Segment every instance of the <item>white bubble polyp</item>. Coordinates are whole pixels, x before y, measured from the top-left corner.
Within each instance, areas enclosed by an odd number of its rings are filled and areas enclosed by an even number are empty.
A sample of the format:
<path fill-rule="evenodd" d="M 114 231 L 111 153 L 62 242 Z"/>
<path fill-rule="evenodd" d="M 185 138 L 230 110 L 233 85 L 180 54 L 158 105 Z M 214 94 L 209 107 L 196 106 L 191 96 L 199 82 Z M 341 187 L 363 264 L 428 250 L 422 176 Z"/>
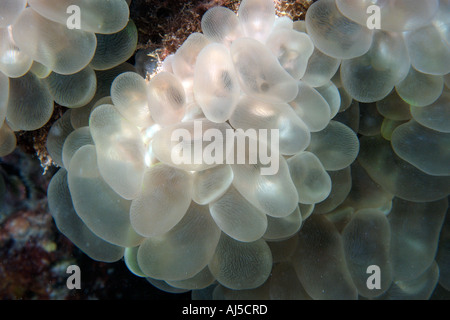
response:
<path fill-rule="evenodd" d="M 237 14 L 227 8 L 213 7 L 205 13 L 201 22 L 202 32 L 192 33 L 175 53 L 168 56 L 157 73 L 146 79 L 134 72 L 122 73 L 113 83 L 110 96 L 92 108 L 89 126 L 75 131 L 70 127 L 59 136 L 52 130 L 51 152 L 62 159 L 66 167 L 55 179 L 50 190 L 56 224 L 82 248 L 95 240 L 100 249 L 90 248 L 87 253 L 101 260 L 101 247 L 111 248 L 104 253 L 111 261 L 124 252 L 129 270 L 168 292 L 183 292 L 213 284 L 217 287 L 205 295 L 215 298 L 262 298 L 299 297 L 309 299 L 355 299 L 359 296 L 374 298 L 395 296 L 397 281 L 415 281 L 418 277 L 398 279 L 389 273 L 383 276 L 381 293 L 364 289 L 366 269 L 358 263 L 370 259 L 360 248 L 366 249 L 385 267 L 393 260 L 401 275 L 401 266 L 421 259 L 403 254 L 396 260 L 388 250 L 392 227 L 399 223 L 388 216 L 392 206 L 400 206 L 394 199 L 402 199 L 408 207 L 439 200 L 441 215 L 449 189 L 448 153 L 449 133 L 448 43 L 438 42 L 446 37 L 447 15 L 438 13 L 439 0 L 413 1 L 417 8 L 410 8 L 406 0 L 385 0 L 382 4 L 382 30 L 371 30 L 366 25 L 368 0 L 351 7 L 352 0 L 318 0 L 310 6 L 304 22 L 294 22 L 288 17 L 276 18 L 273 0 L 243 0 Z M 437 230 L 442 221 L 436 221 L 434 227 L 414 226 L 431 247 L 437 247 Z M 435 275 L 435 264 L 428 253 L 419 273 Z M 8 88 L 17 84 L 0 75 L 0 91 L 8 93 Z M 51 26 L 54 11 L 44 5 L 43 11 Z M 78 224 L 68 229 L 62 210 Z M 369 106 L 378 122 L 364 119 Z M 401 291 L 405 297 L 426 296 L 423 291 L 410 293 Z M 0 95 L 0 119 L 8 102 Z M 397 21 L 392 17 L 405 6 L 409 9 Z M 64 192 L 64 199 L 58 200 L 59 185 Z M 77 230 L 86 230 L 86 236 L 72 234 Z M 44 57 L 57 65 L 50 53 Z M 391 105 L 399 105 L 403 110 L 392 110 Z M 436 278 L 430 276 L 428 288 Z M 33 0 L 36 7 L 44 1 Z M 448 1 L 441 0 L 444 10 Z M 106 210 L 115 216 L 110 220 Z"/>
<path fill-rule="evenodd" d="M 73 113 L 73 124 L 75 128 L 86 126 L 89 113 L 95 101 L 102 97 L 102 82 L 109 82 L 96 72 L 99 61 L 104 69 L 110 69 L 120 65 L 130 58 L 137 46 L 137 30 L 133 22 L 129 18 L 129 1 L 119 0 L 101 0 L 97 1 L 81 0 L 74 3 L 69 0 L 0 0 L 0 124 L 8 138 L 0 143 L 3 156 L 14 151 L 15 141 L 14 133 L 21 130 L 30 131 L 41 129 L 51 119 L 55 104 L 70 108 L 81 108 L 93 102 L 82 111 Z M 54 144 L 50 143 L 53 162 L 62 167 L 61 154 L 55 154 Z M 58 151 L 65 141 L 61 135 L 58 142 Z M 101 81 L 97 83 L 97 75 Z"/>

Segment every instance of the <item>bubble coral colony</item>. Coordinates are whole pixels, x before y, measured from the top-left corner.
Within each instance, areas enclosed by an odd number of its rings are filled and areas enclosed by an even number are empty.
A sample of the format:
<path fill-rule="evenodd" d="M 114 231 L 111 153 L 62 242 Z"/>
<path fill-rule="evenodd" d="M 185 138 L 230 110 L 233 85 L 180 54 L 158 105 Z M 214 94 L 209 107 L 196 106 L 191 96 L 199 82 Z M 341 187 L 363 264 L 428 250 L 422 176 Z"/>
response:
<path fill-rule="evenodd" d="M 82 13 L 81 29 L 66 27 L 68 0 L 0 0 L 0 78 L 1 156 L 11 153 L 16 146 L 14 131 L 39 129 L 51 119 L 54 103 L 69 109 L 52 125 L 47 138 L 47 149 L 54 163 L 60 167 L 48 187 L 48 205 L 58 229 L 93 260 L 111 262 L 123 259 L 131 272 L 167 292 L 191 291 L 193 299 L 358 299 L 428 299 L 438 284 L 450 291 L 450 270 L 448 196 L 450 192 L 450 0 L 318 0 L 311 4 L 303 21 L 277 16 L 273 0 L 242 0 L 236 13 L 226 7 L 211 7 L 201 18 L 201 32 L 194 32 L 146 78 L 125 62 L 136 52 L 137 32 L 125 0 L 77 1 Z M 249 146 L 263 137 L 244 134 L 253 130 L 278 130 L 279 142 L 275 151 L 271 140 L 265 146 L 278 166 L 275 174 L 265 175 L 260 171 L 268 165 L 261 159 L 261 143 L 256 151 Z M 218 145 L 225 133 L 232 133 L 234 141 L 246 141 L 243 159 L 257 158 L 256 163 L 229 161 L 230 149 Z M 203 151 L 213 148 L 216 162 L 198 161 L 178 162 L 173 156 L 175 150 L 191 148 Z M 378 276 L 370 286 L 371 270 L 379 270 Z M 183 140 L 173 139 L 175 132 L 183 132 Z"/>

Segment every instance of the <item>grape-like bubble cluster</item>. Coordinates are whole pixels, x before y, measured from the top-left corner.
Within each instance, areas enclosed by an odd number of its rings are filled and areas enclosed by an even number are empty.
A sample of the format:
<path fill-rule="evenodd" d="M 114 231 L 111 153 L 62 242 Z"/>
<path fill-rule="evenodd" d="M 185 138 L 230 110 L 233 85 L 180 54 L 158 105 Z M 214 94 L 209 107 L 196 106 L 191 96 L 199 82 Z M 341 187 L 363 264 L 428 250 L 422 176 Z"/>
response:
<path fill-rule="evenodd" d="M 52 116 L 55 103 L 73 109 L 82 107 L 91 101 L 96 93 L 98 73 L 121 64 L 133 55 L 137 44 L 137 28 L 129 18 L 129 9 L 126 0 L 104 0 L 92 1 L 82 0 L 73 5 L 72 1 L 60 0 L 0 0 L 0 122 L 2 126 L 0 132 L 0 155 L 4 156 L 13 151 L 16 146 L 16 139 L 14 131 L 31 131 L 43 127 Z"/>
<path fill-rule="evenodd" d="M 308 9 L 305 22 L 276 16 L 273 0 L 243 0 L 237 14 L 223 6 L 210 8 L 201 19 L 202 32 L 192 33 L 175 53 L 166 58 L 160 70 L 147 81 L 124 64 L 102 74 L 107 85 L 80 113 L 67 113 L 52 127 L 47 148 L 61 168 L 53 178 L 48 190 L 49 207 L 59 229 L 92 259 L 111 262 L 123 259 L 130 271 L 165 291 L 178 292 L 193 290 L 193 298 L 310 299 L 355 299 L 359 297 L 387 299 L 428 299 L 438 283 L 449 291 L 448 219 L 449 171 L 449 36 L 449 1 L 385 1 L 380 4 L 381 30 L 367 28 L 367 8 L 373 1 L 318 0 Z M 374 288 L 368 285 L 369 270 L 382 270 Z M 235 147 L 244 140 L 245 149 Z M 211 155 L 215 161 L 209 161 L 203 155 Z"/>

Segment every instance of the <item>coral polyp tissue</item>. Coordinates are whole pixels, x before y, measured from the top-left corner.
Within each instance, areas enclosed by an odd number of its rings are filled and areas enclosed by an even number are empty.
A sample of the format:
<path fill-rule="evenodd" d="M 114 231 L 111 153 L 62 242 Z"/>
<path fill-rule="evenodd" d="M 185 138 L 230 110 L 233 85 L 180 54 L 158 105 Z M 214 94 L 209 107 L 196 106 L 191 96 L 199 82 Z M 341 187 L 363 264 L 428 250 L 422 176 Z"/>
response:
<path fill-rule="evenodd" d="M 446 0 L 385 1 L 377 5 L 372 16 L 368 10 L 373 0 L 318 0 L 309 7 L 304 22 L 277 16 L 273 0 L 243 0 L 237 13 L 223 7 L 212 7 L 201 17 L 202 32 L 192 33 L 174 54 L 169 55 L 147 80 L 128 64 L 121 64 L 134 52 L 131 22 L 117 18 L 128 9 L 124 0 L 113 1 L 114 14 L 103 17 L 102 2 L 80 1 L 80 9 L 92 13 L 92 20 L 81 21 L 86 29 L 74 31 L 65 27 L 67 1 L 29 1 L 7 16 L 2 39 L 16 54 L 1 57 L 17 57 L 11 69 L 0 63 L 0 102 L 7 119 L 1 131 L 28 130 L 43 125 L 29 122 L 38 119 L 24 105 L 29 97 L 37 105 L 53 106 L 53 101 L 70 108 L 51 128 L 47 142 L 48 151 L 59 168 L 48 188 L 49 207 L 58 229 L 93 260 L 112 262 L 123 259 L 131 272 L 168 292 L 192 291 L 192 298 L 313 299 L 428 299 L 438 285 L 450 291 L 450 275 L 448 197 L 450 190 L 450 88 L 450 48 L 449 44 L 450 2 Z M 197 155 L 213 154 L 214 163 Z M 277 170 L 264 173 L 273 164 Z M 244 140 L 243 149 L 234 147 Z M 79 45 L 71 47 L 70 38 Z"/>
<path fill-rule="evenodd" d="M 0 121 L 3 125 L 1 129 L 0 155 L 4 156 L 14 150 L 16 143 L 14 131 L 31 131 L 43 127 L 49 120 L 52 115 L 55 103 L 68 108 L 78 108 L 87 104 L 95 95 L 97 84 L 97 72 L 115 67 L 125 61 L 134 53 L 137 42 L 137 31 L 135 25 L 129 18 L 129 8 L 125 0 L 103 1 L 78 1 L 73 12 L 67 9 L 72 5 L 72 1 L 34 0 L 1 0 L 0 5 Z M 115 48 L 115 54 L 111 53 L 111 48 Z"/>

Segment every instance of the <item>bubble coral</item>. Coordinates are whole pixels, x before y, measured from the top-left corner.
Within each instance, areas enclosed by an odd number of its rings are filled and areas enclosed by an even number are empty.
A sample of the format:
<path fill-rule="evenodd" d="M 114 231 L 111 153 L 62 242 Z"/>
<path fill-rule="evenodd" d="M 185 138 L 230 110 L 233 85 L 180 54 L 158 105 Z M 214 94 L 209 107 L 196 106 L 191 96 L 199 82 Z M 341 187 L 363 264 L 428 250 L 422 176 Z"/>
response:
<path fill-rule="evenodd" d="M 202 18 L 202 33 L 192 33 L 176 53 L 166 58 L 160 71 L 148 81 L 133 71 L 121 73 L 112 83 L 110 97 L 98 96 L 88 110 L 89 122 L 74 129 L 72 115 L 66 115 L 57 123 L 48 143 L 62 167 L 53 178 L 48 190 L 49 206 L 58 228 L 91 258 L 102 261 L 117 261 L 123 257 L 130 271 L 166 291 L 194 290 L 193 297 L 203 297 L 201 289 L 213 286 L 205 295 L 210 298 L 331 299 L 354 299 L 358 298 L 401 299 L 428 298 L 438 282 L 448 290 L 448 260 L 444 245 L 438 245 L 440 229 L 444 228 L 450 190 L 448 140 L 448 87 L 444 85 L 449 56 L 448 38 L 437 30 L 448 26 L 448 1 L 417 1 L 417 6 L 394 0 L 382 2 L 381 30 L 369 30 L 366 25 L 368 1 L 361 1 L 355 6 L 344 0 L 319 0 L 308 9 L 305 22 L 294 22 L 287 17 L 276 18 L 273 0 L 243 0 L 237 14 L 219 6 L 208 10 Z M 184 132 L 181 146 L 202 151 L 217 145 L 213 138 L 202 140 L 204 134 L 232 132 L 236 142 L 247 129 L 279 129 L 279 149 L 272 148 L 271 139 L 265 146 L 278 161 L 278 170 L 269 176 L 261 173 L 267 166 L 259 157 L 256 163 L 225 162 L 230 150 L 215 147 L 217 162 L 196 161 L 176 162 L 172 152 L 180 147 L 180 140 L 173 140 L 173 132 Z M 373 264 L 382 270 L 379 287 L 372 289 L 367 286 L 367 268 Z M 243 160 L 248 160 L 258 153 L 246 144 Z M 439 51 L 423 50 L 434 40 Z M 394 14 L 405 8 L 400 19 Z M 249 141 L 263 138 L 247 136 Z"/>
<path fill-rule="evenodd" d="M 97 80 L 96 71 L 112 68 L 127 60 L 134 52 L 137 44 L 137 31 L 135 25 L 129 18 L 129 9 L 126 0 L 100 1 L 78 1 L 73 11 L 67 10 L 73 7 L 71 1 L 11 0 L 1 0 L 0 6 L 0 121 L 3 125 L 2 130 L 2 157 L 14 149 L 12 142 L 15 138 L 13 131 L 32 131 L 40 128 L 48 122 L 53 113 L 54 103 L 69 108 L 78 108 L 90 102 L 96 92 Z M 74 18 L 78 25 L 68 28 Z M 111 56 L 112 46 L 116 54 Z"/>

